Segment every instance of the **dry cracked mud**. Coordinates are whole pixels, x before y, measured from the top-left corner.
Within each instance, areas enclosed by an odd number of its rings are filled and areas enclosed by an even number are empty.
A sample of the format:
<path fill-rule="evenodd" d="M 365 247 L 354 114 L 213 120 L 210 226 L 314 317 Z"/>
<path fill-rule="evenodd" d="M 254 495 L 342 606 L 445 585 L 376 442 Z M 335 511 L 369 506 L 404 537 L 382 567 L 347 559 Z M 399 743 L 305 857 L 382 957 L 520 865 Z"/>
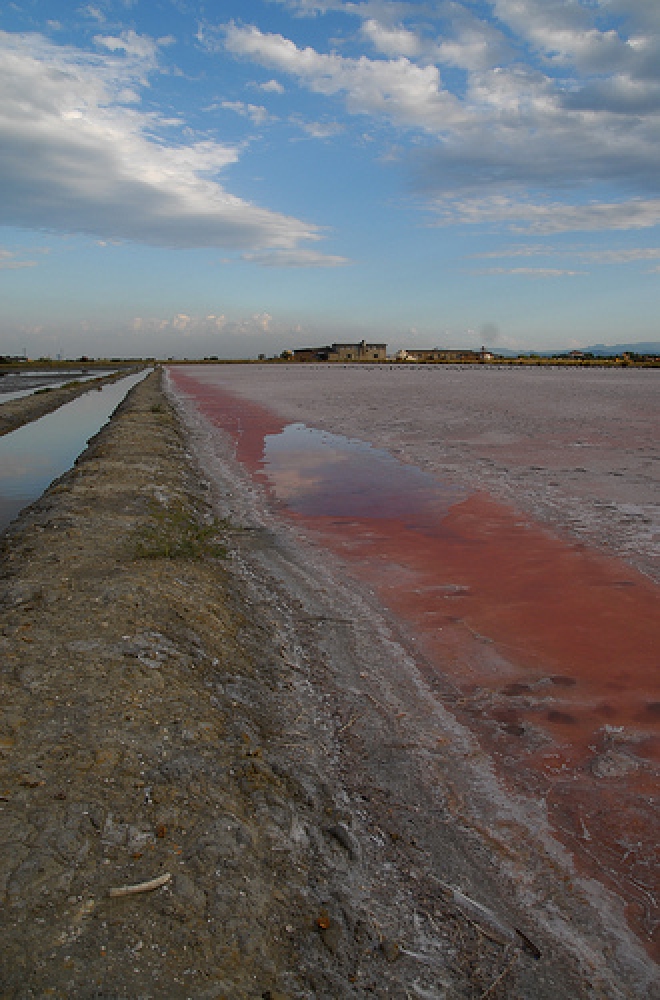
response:
<path fill-rule="evenodd" d="M 569 862 L 530 831 L 540 820 L 521 817 L 511 803 L 492 804 L 481 754 L 442 707 L 442 693 L 430 689 L 408 664 L 391 674 L 394 640 L 369 607 L 346 604 L 336 582 L 237 498 L 243 488 L 237 478 L 208 482 L 196 463 L 204 450 L 168 402 L 157 370 L 133 390 L 77 463 L 5 533 L 0 558 L 0 787 L 1 997 L 12 998 L 324 998 L 554 998 L 629 998 L 653 995 L 656 971 L 627 933 L 615 903 L 571 874 Z M 133 894 L 110 892 L 155 880 L 158 886 Z"/>

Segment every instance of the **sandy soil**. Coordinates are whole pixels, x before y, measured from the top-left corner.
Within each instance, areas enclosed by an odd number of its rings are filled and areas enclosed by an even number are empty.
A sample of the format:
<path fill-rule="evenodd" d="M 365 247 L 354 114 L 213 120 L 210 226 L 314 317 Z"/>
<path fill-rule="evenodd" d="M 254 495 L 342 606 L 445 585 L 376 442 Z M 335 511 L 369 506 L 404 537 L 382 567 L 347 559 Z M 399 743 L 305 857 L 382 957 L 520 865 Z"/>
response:
<path fill-rule="evenodd" d="M 338 563 L 283 525 L 235 457 L 232 441 L 185 408 L 186 435 L 158 386 L 158 372 L 136 387 L 83 457 L 5 535 L 1 556 L 0 889 L 3 895 L 1 990 L 5 997 L 262 998 L 430 998 L 572 1000 L 658 996 L 657 971 L 624 923 L 620 900 L 577 872 L 548 831 L 543 811 L 502 791 L 483 751 L 443 705 L 443 694 L 423 676 L 373 596 L 345 578 Z M 110 892 L 156 879 L 163 884 L 135 895 Z"/>

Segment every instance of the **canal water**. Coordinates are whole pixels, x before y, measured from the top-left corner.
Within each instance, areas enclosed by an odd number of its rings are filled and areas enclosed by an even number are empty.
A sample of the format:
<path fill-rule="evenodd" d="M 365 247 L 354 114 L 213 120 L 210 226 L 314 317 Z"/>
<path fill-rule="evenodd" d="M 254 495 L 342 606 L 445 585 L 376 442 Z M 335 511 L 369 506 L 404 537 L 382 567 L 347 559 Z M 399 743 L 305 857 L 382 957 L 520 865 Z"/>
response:
<path fill-rule="evenodd" d="M 543 802 L 556 836 L 571 850 L 579 867 L 617 892 L 625 902 L 629 921 L 651 953 L 658 953 L 659 847 L 660 693 L 658 679 L 660 623 L 658 587 L 632 567 L 549 531 L 531 518 L 484 493 L 470 492 L 397 460 L 386 451 L 299 423 L 290 424 L 251 400 L 232 394 L 223 383 L 212 385 L 211 373 L 174 369 L 170 378 L 208 421 L 232 435 L 238 459 L 267 493 L 279 514 L 340 559 L 348 572 L 374 592 L 407 634 L 422 671 L 450 709 L 477 734 L 501 776 L 512 788 Z"/>
<path fill-rule="evenodd" d="M 24 507 L 35 501 L 53 481 L 69 469 L 84 449 L 89 439 L 99 431 L 130 389 L 145 377 L 145 371 L 95 390 L 91 390 L 55 411 L 0 438 L 0 532 L 4 530 Z"/>
<path fill-rule="evenodd" d="M 45 389 L 56 389 L 71 382 L 85 382 L 111 374 L 111 371 L 101 371 L 96 373 L 83 375 L 79 373 L 61 373 L 65 377 L 53 379 L 52 374 L 29 373 L 21 373 L 17 375 L 6 376 L 0 380 L 0 404 L 29 396 Z M 21 383 L 29 382 L 29 388 L 20 388 Z"/>

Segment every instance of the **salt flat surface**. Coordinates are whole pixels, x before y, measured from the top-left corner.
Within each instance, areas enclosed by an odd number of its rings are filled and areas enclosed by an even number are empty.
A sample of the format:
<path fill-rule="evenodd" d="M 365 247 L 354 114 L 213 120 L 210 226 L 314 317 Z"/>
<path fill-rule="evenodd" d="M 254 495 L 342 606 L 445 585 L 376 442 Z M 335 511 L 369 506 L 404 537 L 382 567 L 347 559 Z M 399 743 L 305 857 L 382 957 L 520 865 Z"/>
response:
<path fill-rule="evenodd" d="M 628 561 L 657 581 L 660 575 L 660 516 L 658 510 L 658 447 L 660 373 L 654 370 L 472 366 L 233 365 L 199 369 L 196 375 L 262 404 L 284 418 L 370 442 L 440 478 L 487 491 L 550 524 Z"/>

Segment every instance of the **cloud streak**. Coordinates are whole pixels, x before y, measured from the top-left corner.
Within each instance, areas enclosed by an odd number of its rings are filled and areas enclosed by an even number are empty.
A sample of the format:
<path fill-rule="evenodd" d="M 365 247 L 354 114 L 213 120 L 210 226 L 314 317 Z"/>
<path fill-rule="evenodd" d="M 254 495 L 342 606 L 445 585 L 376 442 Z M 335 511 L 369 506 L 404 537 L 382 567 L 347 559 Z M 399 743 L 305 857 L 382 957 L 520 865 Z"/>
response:
<path fill-rule="evenodd" d="M 0 247 L 0 270 L 17 270 L 27 268 L 31 268 L 37 266 L 37 261 L 31 260 L 15 260 L 16 256 L 15 252 Z"/>
<path fill-rule="evenodd" d="M 588 272 L 568 269 L 550 268 L 516 268 L 494 267 L 475 270 L 470 273 L 481 275 L 493 275 L 520 276 L 528 278 L 550 278 L 585 275 Z"/>
<path fill-rule="evenodd" d="M 610 264 L 631 263 L 660 259 L 660 247 L 649 247 L 601 250 L 573 248 L 567 249 L 555 249 L 551 247 L 539 246 L 518 246 L 505 248 L 495 251 L 473 254 L 471 258 L 512 258 L 516 257 L 555 256 L 573 257 L 598 263 Z"/>
<path fill-rule="evenodd" d="M 493 196 L 482 198 L 437 199 L 434 206 L 437 213 L 437 226 L 491 224 L 497 227 L 504 226 L 513 232 L 550 235 L 573 231 L 632 230 L 649 228 L 660 225 L 660 198 L 648 199 L 634 199 L 618 202 L 597 202 L 584 205 L 570 204 L 554 201 L 535 202 L 522 198 L 518 200 L 509 196 Z"/>
<path fill-rule="evenodd" d="M 300 250 L 267 251 L 243 254 L 241 259 L 268 267 L 302 268 L 311 267 L 341 267 L 352 263 L 348 258 L 336 255 L 329 255 L 316 252 L 311 250 L 299 249 Z"/>

